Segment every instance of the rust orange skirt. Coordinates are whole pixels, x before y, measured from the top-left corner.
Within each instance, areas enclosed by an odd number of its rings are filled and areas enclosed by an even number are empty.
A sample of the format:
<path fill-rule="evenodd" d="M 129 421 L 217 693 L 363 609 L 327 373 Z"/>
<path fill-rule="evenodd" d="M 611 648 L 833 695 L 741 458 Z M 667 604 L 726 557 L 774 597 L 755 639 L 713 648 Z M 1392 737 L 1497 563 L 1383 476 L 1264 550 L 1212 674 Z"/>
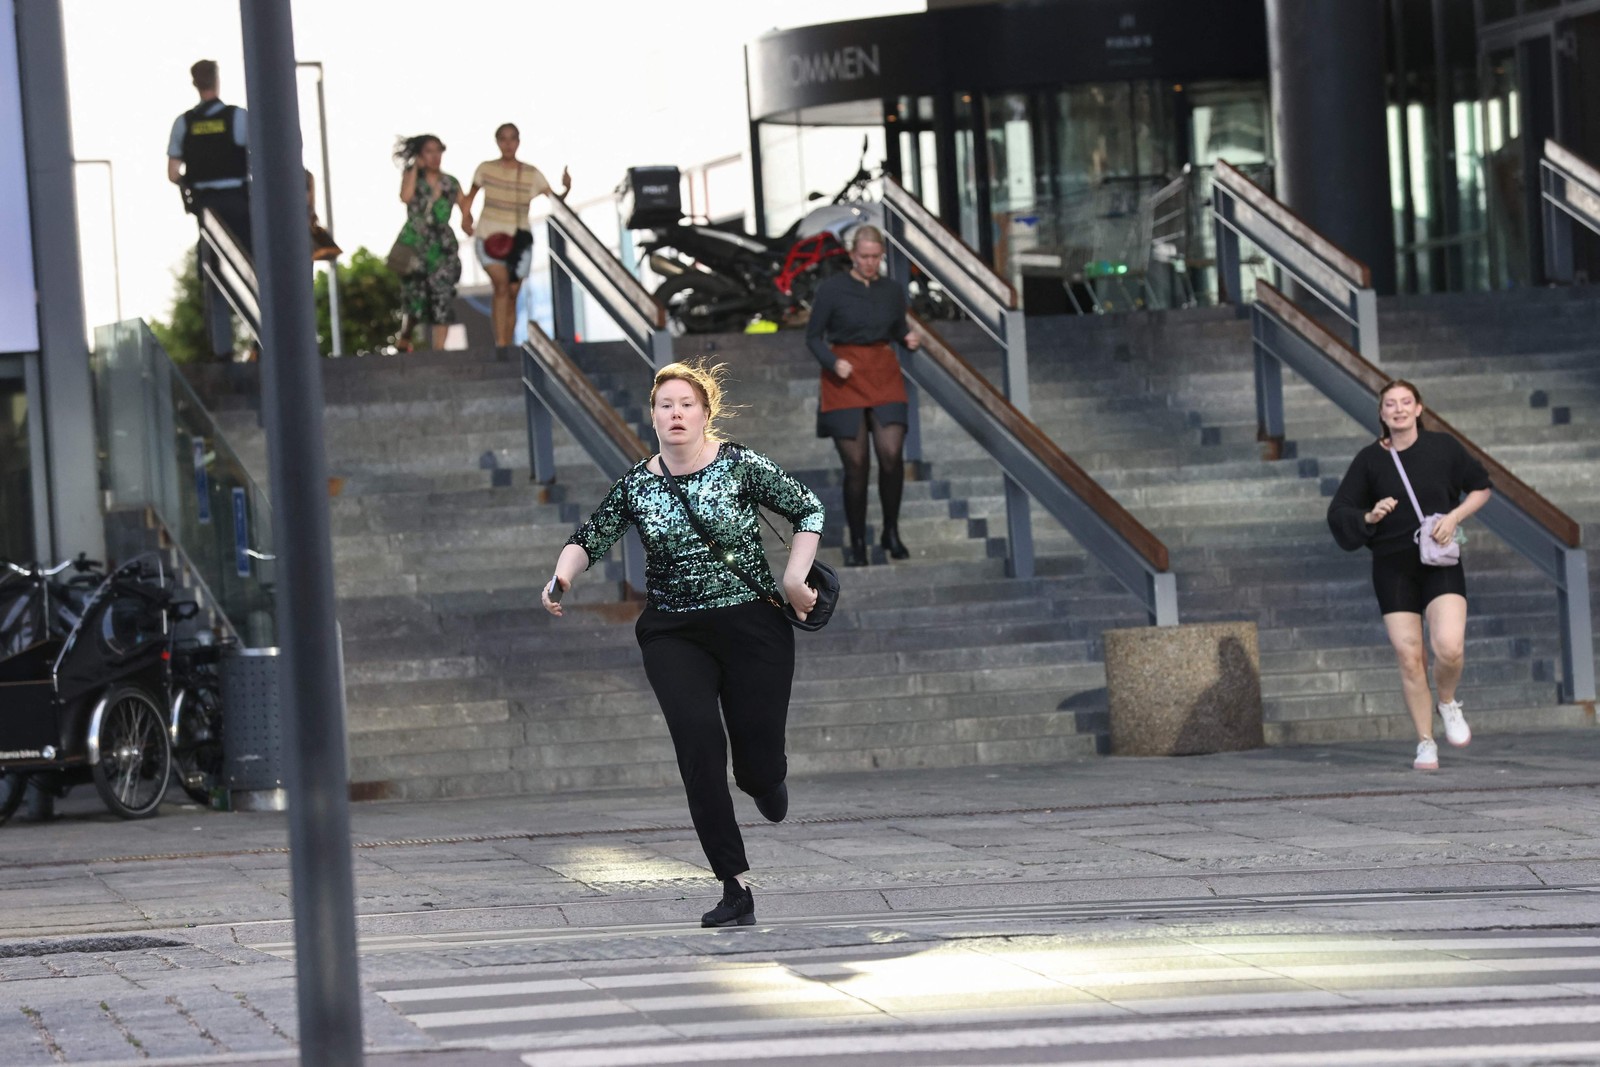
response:
<path fill-rule="evenodd" d="M 824 413 L 848 408 L 872 408 L 892 404 L 906 404 L 908 399 L 899 363 L 892 346 L 885 341 L 874 345 L 832 345 L 831 349 L 837 358 L 842 358 L 851 364 L 852 372 L 848 378 L 842 378 L 829 369 L 821 371 L 821 398 L 819 410 Z"/>

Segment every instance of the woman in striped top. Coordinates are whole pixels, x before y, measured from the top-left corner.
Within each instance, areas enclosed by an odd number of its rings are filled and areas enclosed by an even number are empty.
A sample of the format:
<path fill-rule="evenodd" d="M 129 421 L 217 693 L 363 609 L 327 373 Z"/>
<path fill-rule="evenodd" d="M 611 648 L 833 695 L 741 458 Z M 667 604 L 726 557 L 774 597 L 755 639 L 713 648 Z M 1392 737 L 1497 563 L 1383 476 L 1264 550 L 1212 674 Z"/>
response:
<path fill-rule="evenodd" d="M 492 320 L 496 346 L 513 344 L 517 298 L 520 287 L 530 268 L 532 256 L 532 236 L 527 218 L 532 198 L 545 193 L 564 199 L 571 187 L 571 175 L 565 167 L 562 173 L 563 190 L 556 194 L 539 168 L 516 159 L 521 137 L 515 124 L 505 123 L 496 130 L 495 137 L 501 156 L 479 165 L 461 202 L 464 232 L 475 239 L 476 254 L 493 284 Z M 509 255 L 491 257 L 485 244 L 498 234 L 511 238 Z M 482 215 L 475 220 L 471 209 L 480 189 L 485 195 Z"/>

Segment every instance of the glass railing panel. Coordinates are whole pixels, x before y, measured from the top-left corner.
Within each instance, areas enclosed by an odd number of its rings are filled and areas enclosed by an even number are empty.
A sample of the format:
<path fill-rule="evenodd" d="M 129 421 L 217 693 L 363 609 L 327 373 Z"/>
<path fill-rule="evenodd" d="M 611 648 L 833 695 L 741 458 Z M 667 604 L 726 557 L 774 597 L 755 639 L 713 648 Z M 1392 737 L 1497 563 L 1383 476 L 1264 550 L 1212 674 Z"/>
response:
<path fill-rule="evenodd" d="M 94 360 L 103 478 L 108 510 L 151 507 L 218 607 L 247 646 L 263 647 L 275 644 L 274 571 L 270 502 L 145 323 L 135 320 L 97 328 Z"/>

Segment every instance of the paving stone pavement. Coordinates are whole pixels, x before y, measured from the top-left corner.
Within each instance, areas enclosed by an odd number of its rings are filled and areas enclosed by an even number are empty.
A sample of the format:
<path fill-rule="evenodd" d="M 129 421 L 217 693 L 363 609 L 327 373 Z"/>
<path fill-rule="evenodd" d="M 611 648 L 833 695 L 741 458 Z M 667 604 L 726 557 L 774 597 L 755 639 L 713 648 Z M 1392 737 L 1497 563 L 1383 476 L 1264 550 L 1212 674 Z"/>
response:
<path fill-rule="evenodd" d="M 353 807 L 366 1036 L 379 1064 L 520 1064 L 508 1051 L 450 1049 L 451 1031 L 420 1024 L 394 989 L 498 980 L 571 980 L 605 971 L 769 965 L 817 967 L 836 955 L 993 953 L 1028 938 L 1057 945 L 1233 931 L 1246 912 L 1253 932 L 1321 936 L 1340 931 L 1600 927 L 1600 730 L 1483 736 L 1465 751 L 1446 750 L 1437 774 L 1411 771 L 1408 745 L 1370 742 L 1164 760 L 1094 759 L 1044 766 L 897 771 L 794 779 L 790 820 L 769 827 L 742 796 L 760 924 L 746 931 L 700 931 L 695 920 L 716 894 L 676 789 Z M 173 803 L 158 818 L 129 824 L 107 816 L 87 789 L 67 799 L 51 824 L 14 821 L 0 829 L 0 1040 L 5 1064 L 263 1063 L 294 1056 L 296 1033 L 285 816 L 275 813 L 213 813 Z"/>

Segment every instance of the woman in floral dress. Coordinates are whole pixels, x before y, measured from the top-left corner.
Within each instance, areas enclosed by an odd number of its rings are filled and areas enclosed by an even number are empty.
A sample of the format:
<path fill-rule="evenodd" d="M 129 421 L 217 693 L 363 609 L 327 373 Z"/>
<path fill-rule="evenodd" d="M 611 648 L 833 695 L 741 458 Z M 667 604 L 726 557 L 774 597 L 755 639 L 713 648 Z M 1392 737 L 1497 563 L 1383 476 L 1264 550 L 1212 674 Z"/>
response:
<path fill-rule="evenodd" d="M 407 220 L 398 240 L 416 250 L 421 264 L 418 271 L 402 278 L 402 323 L 396 346 L 409 351 L 414 328 L 419 324 L 429 324 L 431 348 L 443 349 L 449 325 L 457 321 L 455 302 L 461 267 L 457 238 L 451 223 L 451 214 L 460 205 L 462 189 L 457 179 L 440 169 L 445 146 L 435 135 L 425 134 L 401 140 L 393 155 L 405 167 L 399 196 L 407 209 Z"/>

